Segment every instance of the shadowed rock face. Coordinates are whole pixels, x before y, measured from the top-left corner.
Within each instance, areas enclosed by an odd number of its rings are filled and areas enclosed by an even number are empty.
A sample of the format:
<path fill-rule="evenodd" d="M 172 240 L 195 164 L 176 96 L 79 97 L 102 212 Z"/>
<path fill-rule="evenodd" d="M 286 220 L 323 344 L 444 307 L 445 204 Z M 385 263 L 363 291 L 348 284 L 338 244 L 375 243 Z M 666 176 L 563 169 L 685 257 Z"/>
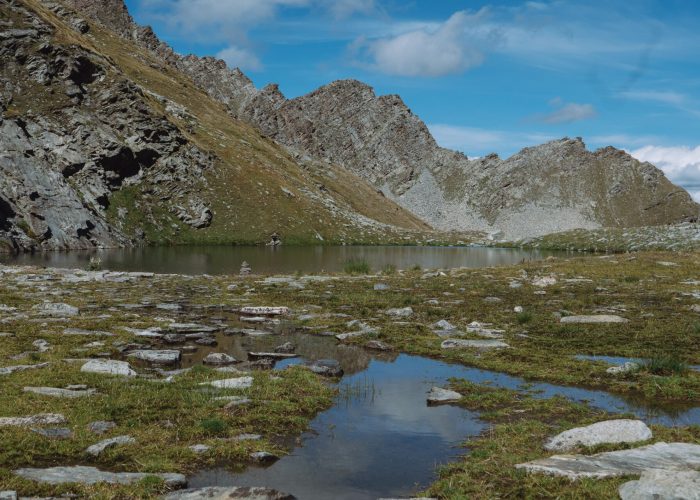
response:
<path fill-rule="evenodd" d="M 698 218 L 700 208 L 685 191 L 669 182 L 660 170 L 648 163 L 641 163 L 622 151 L 610 147 L 590 152 L 580 139 L 563 139 L 523 150 L 506 161 L 493 154 L 473 161 L 460 153 L 439 147 L 423 122 L 395 95 L 377 96 L 370 86 L 354 80 L 336 81 L 304 96 L 287 101 L 275 84 L 258 90 L 244 74 L 211 57 L 179 56 L 157 38 L 150 28 L 137 27 L 131 19 L 125 24 L 124 9 L 119 0 L 68 0 L 73 6 L 160 55 L 163 60 L 185 73 L 213 98 L 225 104 L 231 114 L 256 126 L 267 136 L 304 156 L 342 166 L 372 183 L 385 194 L 436 228 L 450 230 L 499 230 L 509 239 L 536 236 L 575 228 L 622 227 L 669 224 Z"/>

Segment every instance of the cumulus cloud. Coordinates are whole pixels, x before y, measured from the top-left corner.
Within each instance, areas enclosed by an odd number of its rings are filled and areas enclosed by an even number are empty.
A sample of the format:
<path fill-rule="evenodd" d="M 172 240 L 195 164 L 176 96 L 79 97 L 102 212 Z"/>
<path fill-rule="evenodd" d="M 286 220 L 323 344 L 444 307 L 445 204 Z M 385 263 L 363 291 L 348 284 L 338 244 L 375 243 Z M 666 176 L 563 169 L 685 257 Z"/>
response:
<path fill-rule="evenodd" d="M 436 77 L 463 72 L 472 67 L 480 65 L 485 58 L 481 46 L 488 40 L 493 41 L 497 34 L 482 29 L 481 22 L 487 15 L 488 11 L 484 9 L 474 13 L 463 11 L 456 12 L 446 21 L 436 26 L 427 26 L 390 37 L 374 39 L 359 39 L 353 47 L 361 60 L 369 60 L 369 66 L 377 70 L 391 75 Z"/>
<path fill-rule="evenodd" d="M 653 164 L 662 170 L 671 181 L 682 186 L 689 191 L 696 201 L 700 201 L 700 146 L 694 147 L 683 146 L 669 147 L 648 145 L 629 152 L 631 155 L 641 161 L 646 161 Z"/>
<path fill-rule="evenodd" d="M 594 107 L 590 104 L 567 103 L 558 97 L 549 102 L 551 107 L 556 108 L 552 112 L 545 114 L 536 116 L 535 119 L 542 122 L 550 124 L 570 123 L 595 117 L 597 113 Z"/>
<path fill-rule="evenodd" d="M 243 70 L 258 71 L 262 69 L 263 65 L 257 56 L 252 52 L 250 50 L 232 45 L 220 51 L 215 56 L 224 60 L 230 68 L 237 67 Z"/>

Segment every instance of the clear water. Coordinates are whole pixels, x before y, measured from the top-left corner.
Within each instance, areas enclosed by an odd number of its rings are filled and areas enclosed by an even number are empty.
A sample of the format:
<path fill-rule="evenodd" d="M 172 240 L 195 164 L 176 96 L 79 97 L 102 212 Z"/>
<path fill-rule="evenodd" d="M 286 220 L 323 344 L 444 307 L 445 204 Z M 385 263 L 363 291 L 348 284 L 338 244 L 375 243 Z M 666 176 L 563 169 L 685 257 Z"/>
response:
<path fill-rule="evenodd" d="M 189 274 L 237 274 L 243 261 L 250 263 L 254 273 L 262 274 L 336 272 L 343 271 L 346 261 L 354 259 L 367 261 L 374 272 L 393 265 L 398 269 L 406 269 L 417 265 L 424 269 L 467 267 L 473 268 L 515 264 L 523 261 L 538 260 L 557 253 L 533 250 L 475 247 L 371 246 L 321 246 L 303 247 L 283 246 L 279 248 L 242 246 L 183 246 L 179 247 L 150 247 L 131 249 L 114 249 L 95 251 L 48 252 L 13 256 L 0 254 L 0 262 L 7 264 L 28 265 L 69 268 L 87 268 L 91 257 L 97 256 L 102 260 L 101 268 L 119 271 L 135 271 Z"/>

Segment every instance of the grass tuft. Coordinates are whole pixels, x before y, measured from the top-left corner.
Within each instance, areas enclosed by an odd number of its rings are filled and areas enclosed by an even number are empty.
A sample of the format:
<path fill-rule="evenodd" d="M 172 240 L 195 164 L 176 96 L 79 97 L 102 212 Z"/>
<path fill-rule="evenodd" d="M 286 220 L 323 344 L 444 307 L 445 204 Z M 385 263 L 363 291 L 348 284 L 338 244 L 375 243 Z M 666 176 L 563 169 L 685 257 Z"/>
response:
<path fill-rule="evenodd" d="M 367 274 L 370 272 L 370 268 L 369 264 L 366 260 L 360 259 L 352 259 L 345 262 L 344 269 L 345 273 L 350 274 Z"/>

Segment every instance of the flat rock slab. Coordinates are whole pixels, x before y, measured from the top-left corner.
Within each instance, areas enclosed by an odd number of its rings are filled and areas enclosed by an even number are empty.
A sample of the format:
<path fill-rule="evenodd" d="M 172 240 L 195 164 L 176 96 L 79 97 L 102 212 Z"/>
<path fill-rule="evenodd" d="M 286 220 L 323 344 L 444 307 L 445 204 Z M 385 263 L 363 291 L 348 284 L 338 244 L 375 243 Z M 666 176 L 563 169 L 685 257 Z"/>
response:
<path fill-rule="evenodd" d="M 115 336 L 115 334 L 110 332 L 103 331 L 89 330 L 77 328 L 67 328 L 63 330 L 63 335 L 72 336 L 91 336 L 108 337 Z"/>
<path fill-rule="evenodd" d="M 633 443 L 652 439 L 652 432 L 646 424 L 639 420 L 621 419 L 599 422 L 588 426 L 575 428 L 565 431 L 552 438 L 545 443 L 544 448 L 550 451 L 566 451 L 581 446 L 593 446 L 601 444 Z"/>
<path fill-rule="evenodd" d="M 227 500 L 231 499 L 248 500 L 295 500 L 295 497 L 269 488 L 259 487 L 208 487 L 204 488 L 183 490 L 171 493 L 166 496 L 164 500 L 197 500 L 201 499 L 216 500 Z"/>
<path fill-rule="evenodd" d="M 154 364 L 167 364 L 165 365 L 175 364 L 181 359 L 181 353 L 177 350 L 137 350 L 129 353 L 127 356 Z"/>
<path fill-rule="evenodd" d="M 64 303 L 47 303 L 49 302 L 35 305 L 32 309 L 38 314 L 43 316 L 60 317 L 70 317 L 78 315 L 80 311 L 78 308 Z"/>
<path fill-rule="evenodd" d="M 48 396 L 62 398 L 74 398 L 90 396 L 96 393 L 96 389 L 76 390 L 47 387 L 24 387 L 22 391 Z"/>
<path fill-rule="evenodd" d="M 207 385 L 222 389 L 245 389 L 250 388 L 253 384 L 254 378 L 249 376 L 247 377 L 242 377 L 219 380 L 214 381 L 210 382 L 206 382 L 199 385 Z"/>
<path fill-rule="evenodd" d="M 248 358 L 252 360 L 265 358 L 272 359 L 288 359 L 295 358 L 299 356 L 298 354 L 290 353 L 266 352 L 248 352 Z"/>
<path fill-rule="evenodd" d="M 178 488 L 185 487 L 187 483 L 186 477 L 182 474 L 170 473 L 139 473 L 125 472 L 117 473 L 100 470 L 94 467 L 82 466 L 69 466 L 65 467 L 55 467 L 43 469 L 37 468 L 24 468 L 15 470 L 14 474 L 28 480 L 33 480 L 41 483 L 56 484 L 72 483 L 89 484 L 103 483 L 118 484 L 131 484 L 139 481 L 147 477 L 160 477 L 170 488 Z"/>
<path fill-rule="evenodd" d="M 567 477 L 571 479 L 586 478 L 601 478 L 640 474 L 645 470 L 654 469 L 668 469 L 672 470 L 695 469 L 700 468 L 700 445 L 683 443 L 668 443 L 660 442 L 655 444 L 632 449 L 601 453 L 589 456 L 581 455 L 557 455 L 547 458 L 516 465 L 516 468 L 523 469 L 527 471 Z"/>
<path fill-rule="evenodd" d="M 625 374 L 634 372 L 638 371 L 641 367 L 639 363 L 630 361 L 618 366 L 613 366 L 607 369 L 606 368 L 606 373 L 614 375 Z"/>
<path fill-rule="evenodd" d="M 122 436 L 118 436 L 113 438 L 106 439 L 88 447 L 85 451 L 88 454 L 96 457 L 100 455 L 104 451 L 109 448 L 119 445 L 126 444 L 133 444 L 137 442 L 133 437 L 126 435 Z"/>
<path fill-rule="evenodd" d="M 240 309 L 240 313 L 244 315 L 263 316 L 286 315 L 290 314 L 289 308 L 285 307 L 255 306 L 247 306 Z"/>
<path fill-rule="evenodd" d="M 476 340 L 454 339 L 448 339 L 442 342 L 441 346 L 443 349 L 458 348 L 494 349 L 506 348 L 510 347 L 508 344 L 499 340 Z"/>
<path fill-rule="evenodd" d="M 73 433 L 70 429 L 66 428 L 31 428 L 32 432 L 34 432 L 43 436 L 50 439 L 69 439 L 73 437 Z"/>
<path fill-rule="evenodd" d="M 0 375 L 8 375 L 17 371 L 22 371 L 32 369 L 44 368 L 50 364 L 46 362 L 32 365 L 18 365 L 6 367 L 0 367 Z"/>
<path fill-rule="evenodd" d="M 622 500 L 700 500 L 700 472 L 693 471 L 649 470 L 643 472 L 639 480 L 627 482 L 620 486 L 619 493 Z"/>
<path fill-rule="evenodd" d="M 88 429 L 92 432 L 96 434 L 102 434 L 107 432 L 117 427 L 117 425 L 115 422 L 107 421 L 95 421 L 88 424 Z"/>
<path fill-rule="evenodd" d="M 385 311 L 386 315 L 394 317 L 406 318 L 412 316 L 414 312 L 411 307 L 406 307 L 404 308 L 392 308 Z"/>
<path fill-rule="evenodd" d="M 237 359 L 225 353 L 209 353 L 203 360 L 203 364 L 216 365 L 228 365 L 232 364 L 237 363 Z"/>
<path fill-rule="evenodd" d="M 428 404 L 431 405 L 450 403 L 458 401 L 462 398 L 462 394 L 455 391 L 445 389 L 437 387 L 432 387 L 428 394 L 427 399 Z"/>
<path fill-rule="evenodd" d="M 216 332 L 219 328 L 203 325 L 191 323 L 172 323 L 167 326 L 167 330 L 175 331 L 179 333 L 211 333 Z"/>
<path fill-rule="evenodd" d="M 48 413 L 44 413 L 26 417 L 0 417 L 0 427 L 7 426 L 14 426 L 25 427 L 41 425 L 56 425 L 63 424 L 67 422 L 66 418 L 62 414 Z"/>
<path fill-rule="evenodd" d="M 137 374 L 131 367 L 128 362 L 113 360 L 103 360 L 93 359 L 84 364 L 81 368 L 81 372 L 115 375 L 130 377 L 136 376 Z"/>
<path fill-rule="evenodd" d="M 626 323 L 630 320 L 616 315 L 580 315 L 578 316 L 565 316 L 560 319 L 560 323 L 565 324 L 594 324 L 617 323 Z"/>

